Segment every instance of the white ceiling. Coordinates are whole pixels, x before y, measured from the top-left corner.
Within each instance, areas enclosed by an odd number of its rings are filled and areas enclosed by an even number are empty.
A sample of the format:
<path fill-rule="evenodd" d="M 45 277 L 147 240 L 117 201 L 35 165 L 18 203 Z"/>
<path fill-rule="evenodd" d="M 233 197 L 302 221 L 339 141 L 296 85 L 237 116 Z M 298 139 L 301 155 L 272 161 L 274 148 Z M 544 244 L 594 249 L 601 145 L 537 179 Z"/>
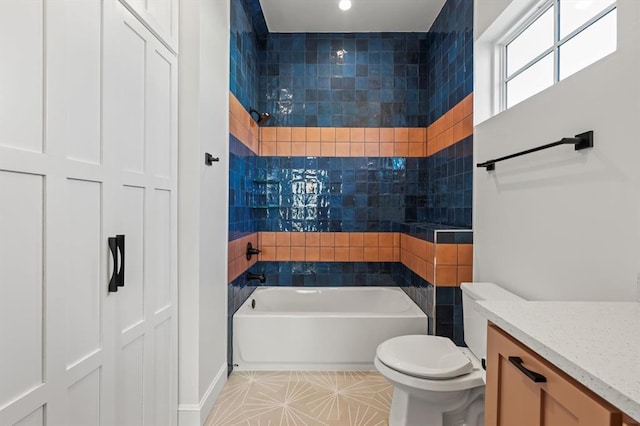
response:
<path fill-rule="evenodd" d="M 270 32 L 425 32 L 429 30 L 433 22 L 439 13 L 446 0 L 352 0 L 352 8 L 345 12 L 339 9 L 338 4 L 339 0 L 260 0 L 264 15 Z"/>

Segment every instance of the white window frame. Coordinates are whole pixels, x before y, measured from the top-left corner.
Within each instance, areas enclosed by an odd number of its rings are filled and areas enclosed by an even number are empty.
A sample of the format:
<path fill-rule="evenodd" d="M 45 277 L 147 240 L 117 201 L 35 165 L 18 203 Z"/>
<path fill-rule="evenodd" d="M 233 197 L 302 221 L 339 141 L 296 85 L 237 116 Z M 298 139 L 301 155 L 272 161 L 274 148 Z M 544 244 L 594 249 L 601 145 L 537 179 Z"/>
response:
<path fill-rule="evenodd" d="M 560 39 L 560 2 L 563 0 L 546 0 L 539 3 L 529 11 L 521 21 L 516 25 L 514 30 L 510 29 L 504 37 L 498 43 L 500 54 L 500 82 L 499 87 L 500 111 L 508 110 L 507 101 L 507 84 L 537 63 L 549 54 L 553 53 L 554 67 L 553 86 L 560 81 L 560 48 L 566 43 L 605 16 L 617 8 L 617 1 L 616 1 L 591 18 L 567 35 Z M 554 43 L 550 47 L 514 72 L 508 76 L 507 65 L 507 46 L 518 37 L 551 8 L 553 8 L 554 22 Z"/>

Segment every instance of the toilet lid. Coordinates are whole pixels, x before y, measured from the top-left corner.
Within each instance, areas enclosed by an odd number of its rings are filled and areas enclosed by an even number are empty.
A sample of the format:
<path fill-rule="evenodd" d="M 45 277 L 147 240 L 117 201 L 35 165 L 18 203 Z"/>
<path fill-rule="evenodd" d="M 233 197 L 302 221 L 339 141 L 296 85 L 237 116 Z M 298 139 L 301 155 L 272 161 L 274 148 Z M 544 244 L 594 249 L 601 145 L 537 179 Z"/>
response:
<path fill-rule="evenodd" d="M 449 379 L 470 373 L 474 369 L 471 361 L 450 339 L 436 336 L 418 335 L 409 335 L 392 338 L 379 345 L 377 349 L 377 356 L 379 360 L 392 369 L 415 377 L 435 379 Z"/>

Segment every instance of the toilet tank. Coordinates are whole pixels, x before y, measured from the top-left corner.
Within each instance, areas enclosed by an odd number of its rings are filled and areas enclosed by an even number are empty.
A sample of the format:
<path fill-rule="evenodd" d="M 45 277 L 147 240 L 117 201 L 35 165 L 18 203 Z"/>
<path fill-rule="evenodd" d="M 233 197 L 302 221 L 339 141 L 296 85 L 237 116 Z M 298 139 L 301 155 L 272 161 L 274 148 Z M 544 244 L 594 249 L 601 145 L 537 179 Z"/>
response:
<path fill-rule="evenodd" d="M 476 302 L 488 300 L 507 301 L 523 301 L 526 300 L 492 283 L 461 283 L 463 309 L 464 335 L 466 344 L 476 357 L 481 360 L 486 358 L 487 317 L 480 311 Z"/>

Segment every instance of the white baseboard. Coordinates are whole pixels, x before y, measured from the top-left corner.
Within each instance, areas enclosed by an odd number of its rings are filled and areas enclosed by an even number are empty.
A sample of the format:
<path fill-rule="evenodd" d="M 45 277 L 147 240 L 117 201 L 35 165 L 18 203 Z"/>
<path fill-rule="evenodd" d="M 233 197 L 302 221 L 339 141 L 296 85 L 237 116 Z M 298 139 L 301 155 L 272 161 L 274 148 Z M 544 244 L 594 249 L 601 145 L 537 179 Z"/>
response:
<path fill-rule="evenodd" d="M 200 411 L 196 409 L 189 408 L 185 409 L 186 405 L 179 405 L 178 410 L 178 426 L 201 426 L 200 417 Z"/>
<path fill-rule="evenodd" d="M 182 404 L 178 405 L 178 426 L 202 426 L 209 415 L 215 403 L 220 395 L 227 380 L 227 372 L 228 366 L 224 362 L 202 398 L 199 404 Z"/>
<path fill-rule="evenodd" d="M 205 393 L 199 404 L 201 408 L 201 424 L 204 423 L 211 412 L 215 403 L 222 392 L 227 380 L 228 366 L 225 361 L 220 368 L 214 379 Z"/>

